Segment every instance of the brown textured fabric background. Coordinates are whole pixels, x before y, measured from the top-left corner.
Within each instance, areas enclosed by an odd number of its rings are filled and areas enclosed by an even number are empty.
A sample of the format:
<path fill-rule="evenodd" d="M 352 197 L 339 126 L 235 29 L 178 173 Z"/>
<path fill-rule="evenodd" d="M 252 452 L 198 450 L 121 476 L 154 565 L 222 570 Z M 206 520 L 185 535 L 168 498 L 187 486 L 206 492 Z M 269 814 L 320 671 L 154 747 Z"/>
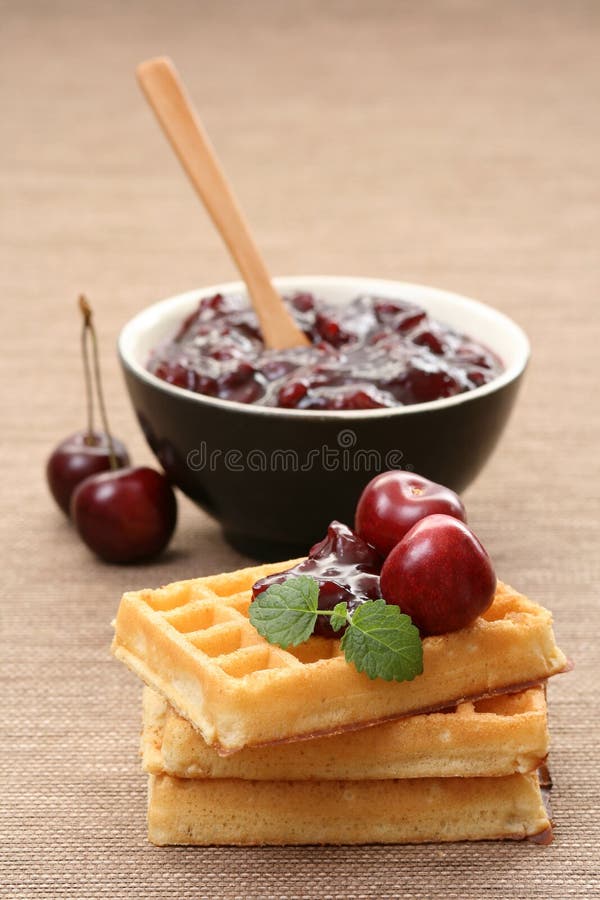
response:
<path fill-rule="evenodd" d="M 2 640 L 0 896 L 64 898 L 594 897 L 599 896 L 598 751 L 598 526 L 600 515 L 598 368 L 599 327 L 600 153 L 599 5 L 595 2 L 307 2 L 78 2 L 24 0 L 2 4 L 2 222 L 0 279 L 2 283 Z M 556 842 L 548 848 L 519 844 L 303 849 L 154 849 L 145 839 L 145 784 L 137 758 L 141 686 L 108 655 L 112 619 L 122 590 L 233 568 L 247 561 L 223 544 L 218 527 L 184 499 L 173 547 L 161 561 L 146 567 L 109 567 L 94 560 L 49 500 L 43 477 L 44 460 L 56 441 L 84 424 L 75 296 L 84 289 L 96 305 L 113 426 L 140 462 L 151 460 L 128 403 L 113 347 L 119 329 L 130 316 L 157 298 L 234 276 L 232 266 L 141 97 L 132 77 L 135 63 L 159 52 L 173 55 L 187 81 L 275 273 L 365 274 L 427 282 L 481 298 L 516 318 L 530 334 L 534 355 L 517 410 L 493 459 L 466 496 L 472 524 L 490 548 L 501 577 L 553 609 L 560 643 L 577 664 L 574 673 L 555 679 L 550 690 Z"/>

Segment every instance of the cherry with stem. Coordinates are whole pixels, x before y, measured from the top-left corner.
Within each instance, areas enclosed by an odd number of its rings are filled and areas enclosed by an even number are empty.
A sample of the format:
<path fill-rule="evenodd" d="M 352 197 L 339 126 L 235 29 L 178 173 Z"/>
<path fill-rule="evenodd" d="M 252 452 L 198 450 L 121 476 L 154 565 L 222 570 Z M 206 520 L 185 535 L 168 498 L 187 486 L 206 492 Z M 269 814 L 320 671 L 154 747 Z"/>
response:
<path fill-rule="evenodd" d="M 76 432 L 60 442 L 49 457 L 46 468 L 47 482 L 52 495 L 60 508 L 69 516 L 71 498 L 78 485 L 91 475 L 129 466 L 129 457 L 125 444 L 110 435 L 101 381 L 97 335 L 90 305 L 82 294 L 77 302 L 82 317 L 81 344 L 86 403 L 87 429 Z M 96 431 L 94 423 L 94 379 L 95 374 L 96 391 L 104 431 Z M 90 363 L 89 344 L 91 340 L 93 364 Z"/>
<path fill-rule="evenodd" d="M 177 505 L 173 489 L 163 474 L 148 467 L 132 467 L 121 463 L 117 447 L 109 426 L 100 368 L 97 336 L 90 305 L 82 295 L 78 300 L 84 321 L 82 344 L 88 403 L 88 435 L 94 441 L 92 381 L 88 350 L 88 339 L 91 344 L 93 377 L 108 458 L 108 469 L 88 476 L 74 490 L 70 503 L 71 514 L 80 536 L 90 549 L 107 562 L 120 563 L 134 563 L 154 557 L 166 547 L 174 531 L 177 515 Z"/>

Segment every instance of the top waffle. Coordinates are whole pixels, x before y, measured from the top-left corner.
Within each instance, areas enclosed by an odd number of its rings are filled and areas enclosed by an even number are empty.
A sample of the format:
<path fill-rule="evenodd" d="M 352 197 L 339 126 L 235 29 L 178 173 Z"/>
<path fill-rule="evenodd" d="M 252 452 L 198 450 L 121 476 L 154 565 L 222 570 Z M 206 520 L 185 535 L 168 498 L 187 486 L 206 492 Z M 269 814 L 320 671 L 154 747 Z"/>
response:
<path fill-rule="evenodd" d="M 461 631 L 424 639 L 424 673 L 408 683 L 373 681 L 345 661 L 337 641 L 314 636 L 300 646 L 286 650 L 269 644 L 258 634 L 248 619 L 252 583 L 263 577 L 292 567 L 294 560 L 175 583 L 159 589 L 124 593 L 116 619 L 113 652 L 147 683 L 161 693 L 177 711 L 199 729 L 207 743 L 226 753 L 250 746 L 336 733 L 390 719 L 455 705 L 459 701 L 523 687 L 564 670 L 567 661 L 553 639 L 551 613 L 499 582 L 493 605 L 472 625 Z"/>

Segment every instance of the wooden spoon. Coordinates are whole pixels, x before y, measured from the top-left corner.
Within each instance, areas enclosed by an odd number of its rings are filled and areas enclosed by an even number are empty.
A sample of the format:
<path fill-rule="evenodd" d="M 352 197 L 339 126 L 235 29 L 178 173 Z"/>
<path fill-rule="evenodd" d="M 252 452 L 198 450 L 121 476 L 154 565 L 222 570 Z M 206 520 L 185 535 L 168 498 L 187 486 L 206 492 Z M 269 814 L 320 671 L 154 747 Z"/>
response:
<path fill-rule="evenodd" d="M 249 227 L 207 135 L 187 95 L 175 68 L 169 58 L 156 58 L 141 63 L 137 68 L 137 76 L 142 89 L 178 157 L 230 252 L 245 282 L 254 308 L 257 314 L 265 344 L 268 348 L 277 349 L 308 345 L 309 340 L 296 324 L 280 296 L 273 286 L 267 268 L 251 234 Z"/>

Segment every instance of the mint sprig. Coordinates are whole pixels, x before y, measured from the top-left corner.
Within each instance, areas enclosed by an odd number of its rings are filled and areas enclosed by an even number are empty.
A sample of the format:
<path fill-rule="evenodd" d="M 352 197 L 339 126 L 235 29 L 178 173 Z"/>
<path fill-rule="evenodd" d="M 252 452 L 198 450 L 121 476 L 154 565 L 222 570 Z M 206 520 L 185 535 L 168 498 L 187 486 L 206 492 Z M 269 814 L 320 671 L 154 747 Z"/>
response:
<path fill-rule="evenodd" d="M 370 679 L 379 678 L 388 681 L 402 681 L 411 680 L 423 671 L 422 645 L 418 630 L 408 615 L 402 613 L 398 606 L 386 604 L 383 599 L 362 602 L 351 615 L 345 602 L 338 603 L 333 610 L 318 609 L 319 586 L 316 580 L 307 576 L 290 577 L 281 584 L 272 585 L 252 602 L 249 609 L 250 621 L 259 633 L 268 641 L 284 648 L 302 643 L 312 635 L 318 615 L 329 615 L 333 631 L 339 631 L 346 626 L 340 645 L 347 661 L 353 663 L 359 672 L 365 672 Z"/>
<path fill-rule="evenodd" d="M 317 581 L 307 576 L 298 576 L 287 580 L 281 584 L 275 584 L 270 587 L 251 603 L 249 610 L 250 621 L 257 631 L 271 643 L 275 643 L 285 649 L 290 645 L 295 646 L 307 640 L 313 632 L 317 617 L 319 588 Z"/>
<path fill-rule="evenodd" d="M 357 607 L 350 619 L 350 626 L 343 635 L 341 645 L 346 659 L 354 664 L 359 672 L 365 671 L 370 679 L 378 677 L 388 681 L 400 681 L 411 680 L 423 671 L 423 661 L 422 646 L 418 630 L 408 615 L 401 613 L 399 606 L 386 604 L 382 598 L 374 601 L 367 601 Z"/>

